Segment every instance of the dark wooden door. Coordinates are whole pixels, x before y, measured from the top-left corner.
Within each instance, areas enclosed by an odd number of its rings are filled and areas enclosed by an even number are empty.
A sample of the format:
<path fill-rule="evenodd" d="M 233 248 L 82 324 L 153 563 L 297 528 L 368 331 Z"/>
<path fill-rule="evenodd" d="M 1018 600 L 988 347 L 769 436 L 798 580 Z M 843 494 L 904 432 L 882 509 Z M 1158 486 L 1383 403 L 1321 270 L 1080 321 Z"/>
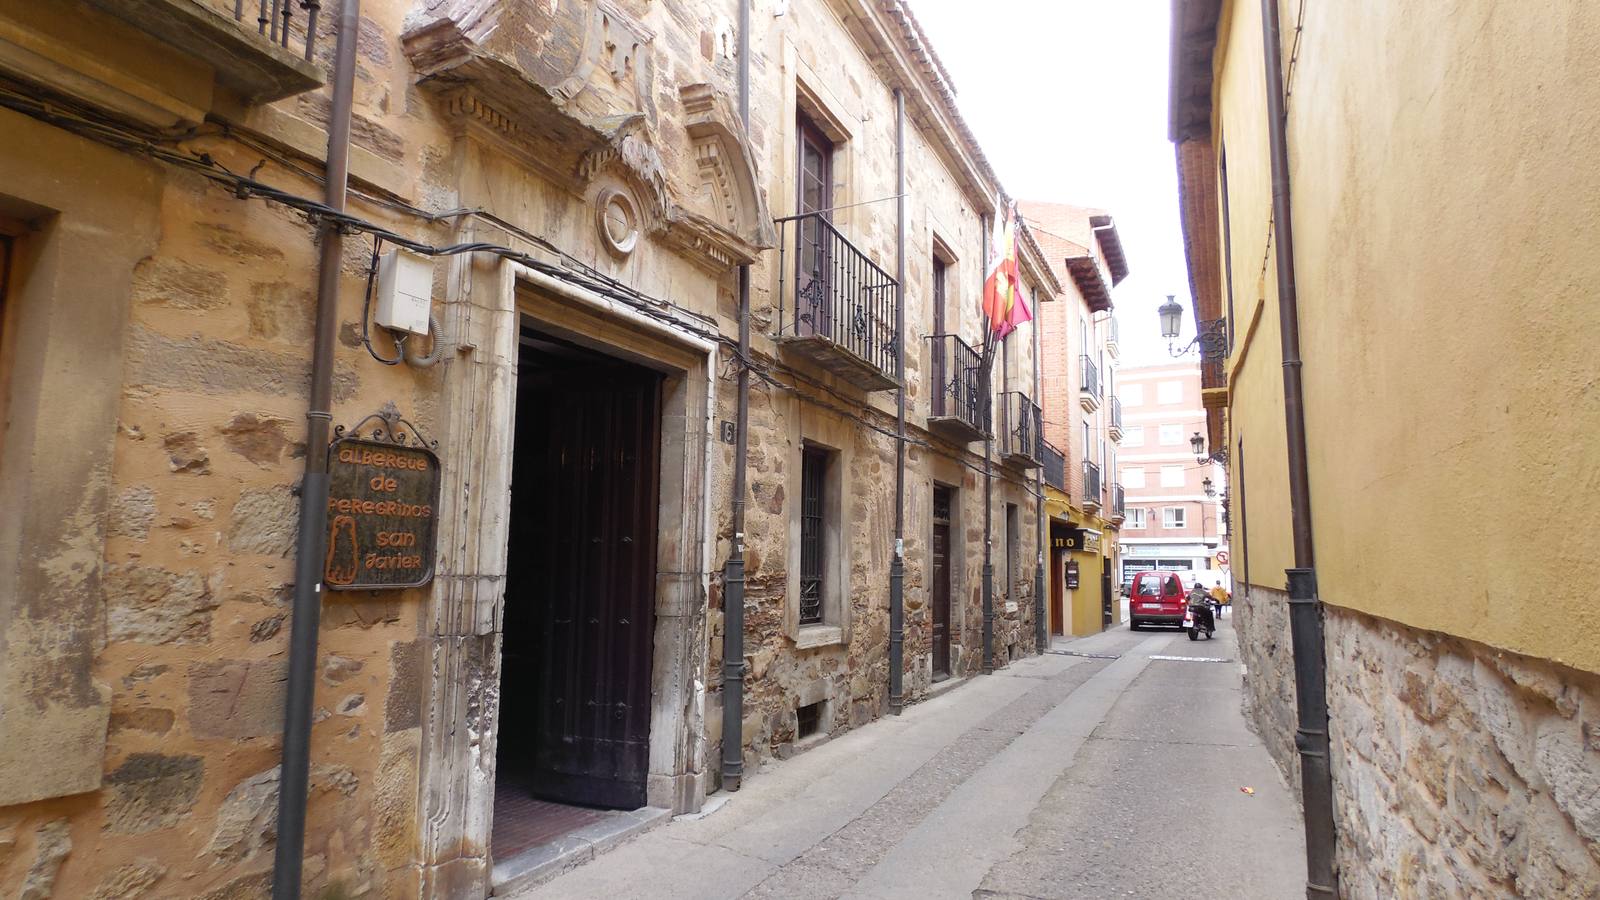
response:
<path fill-rule="evenodd" d="M 1049 574 L 1050 634 L 1065 636 L 1065 614 L 1063 590 L 1063 573 L 1065 552 L 1053 548 L 1050 552 L 1051 567 Z"/>
<path fill-rule="evenodd" d="M 797 330 L 799 334 L 833 336 L 833 311 L 831 302 L 832 262 L 831 232 L 825 221 L 833 205 L 832 142 L 804 116 L 797 120 L 798 142 L 797 216 L 816 213 L 821 215 L 798 220 L 799 239 L 796 257 L 796 304 Z"/>
<path fill-rule="evenodd" d="M 514 507 L 527 523 L 513 531 L 507 605 L 527 604 L 519 619 L 528 625 L 504 640 L 526 645 L 507 649 L 531 655 L 527 683 L 502 682 L 502 692 L 531 691 L 530 720 L 521 735 L 503 734 L 502 741 L 523 739 L 525 747 L 499 747 L 499 758 L 522 761 L 533 794 L 555 801 L 633 809 L 644 805 L 648 757 L 654 605 L 660 378 L 653 373 L 631 368 L 602 366 L 561 370 L 522 381 L 534 396 L 519 398 L 517 462 L 513 485 Z"/>
<path fill-rule="evenodd" d="M 951 508 L 952 492 L 949 488 L 935 487 L 933 504 L 932 569 L 930 605 L 932 640 L 932 670 L 936 680 L 950 675 L 950 623 L 952 582 L 950 560 Z"/>
<path fill-rule="evenodd" d="M 1103 628 L 1108 627 L 1113 623 L 1115 617 L 1113 604 L 1117 602 L 1112 590 L 1112 573 L 1109 561 L 1102 556 L 1100 561 L 1101 569 L 1102 621 Z"/>

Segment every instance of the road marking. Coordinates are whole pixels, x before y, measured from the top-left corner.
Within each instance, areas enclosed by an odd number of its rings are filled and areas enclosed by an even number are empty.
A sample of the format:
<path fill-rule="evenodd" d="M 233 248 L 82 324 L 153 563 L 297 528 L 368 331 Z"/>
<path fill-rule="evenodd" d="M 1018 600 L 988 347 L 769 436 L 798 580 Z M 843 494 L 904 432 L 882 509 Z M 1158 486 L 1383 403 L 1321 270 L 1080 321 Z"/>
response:
<path fill-rule="evenodd" d="M 1068 650 L 1052 649 L 1045 651 L 1050 654 L 1098 659 L 1106 659 L 1115 660 L 1121 658 L 1121 654 L 1099 653 L 1084 651 L 1076 651 Z"/>
<path fill-rule="evenodd" d="M 1215 663 L 1226 663 L 1235 661 L 1231 658 L 1211 657 L 1197 657 L 1170 655 L 1153 655 L 1148 658 L 1152 660 L 1169 661 L 1200 662 Z"/>

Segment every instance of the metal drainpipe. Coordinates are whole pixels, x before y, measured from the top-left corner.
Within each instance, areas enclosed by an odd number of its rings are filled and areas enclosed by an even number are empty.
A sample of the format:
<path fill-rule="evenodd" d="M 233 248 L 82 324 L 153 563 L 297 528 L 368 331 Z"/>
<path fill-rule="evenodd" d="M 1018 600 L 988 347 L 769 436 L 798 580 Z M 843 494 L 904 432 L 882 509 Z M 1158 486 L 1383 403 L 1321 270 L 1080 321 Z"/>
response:
<path fill-rule="evenodd" d="M 1336 847 L 1326 689 L 1326 654 L 1323 614 L 1316 583 L 1299 341 L 1297 288 L 1295 269 L 1280 26 L 1277 0 L 1262 0 L 1265 72 L 1274 220 L 1290 497 L 1295 567 L 1287 570 L 1291 635 L 1297 702 L 1296 747 L 1300 755 L 1306 840 L 1308 898 L 1337 897 Z"/>
<path fill-rule="evenodd" d="M 983 674 L 993 674 L 993 638 L 994 614 L 992 547 L 992 486 L 993 416 L 994 394 L 992 378 L 993 356 L 986 354 L 983 376 L 985 395 L 984 410 L 989 433 L 985 437 L 984 475 L 985 479 L 984 502 L 984 551 L 982 575 L 982 645 L 981 670 Z M 989 217 L 981 218 L 980 298 L 987 275 L 989 246 Z M 991 336 L 987 340 L 992 343 L 992 354 L 997 356 L 1001 349 Z M 982 327 L 989 329 L 989 324 L 986 320 Z"/>
<path fill-rule="evenodd" d="M 739 343 L 735 452 L 732 494 L 732 545 L 724 570 L 724 626 L 722 752 L 722 787 L 730 792 L 739 790 L 743 781 L 742 730 L 744 687 L 744 605 L 746 576 L 744 555 L 745 501 L 747 486 L 750 332 L 750 267 L 742 264 L 738 269 Z M 749 0 L 740 0 L 738 47 L 738 97 L 740 118 L 748 136 L 750 105 L 749 29 Z"/>
<path fill-rule="evenodd" d="M 1034 600 L 1036 651 L 1042 655 L 1049 646 L 1045 599 L 1045 562 L 1046 557 L 1045 494 L 1043 475 L 1043 422 L 1041 413 L 1036 435 L 1039 448 L 1040 466 L 1036 473 L 1036 515 L 1037 525 L 1036 548 L 1036 575 L 1034 583 Z M 1034 397 L 1042 410 L 1042 375 L 1040 369 L 1040 361 L 1042 357 L 1042 339 L 1041 328 L 1043 312 L 1041 298 L 1034 299 L 1033 339 L 1033 371 Z"/>
<path fill-rule="evenodd" d="M 895 539 L 890 567 L 889 630 L 889 702 L 892 713 L 898 715 L 904 708 L 904 534 L 906 446 L 905 341 L 905 286 L 906 269 L 905 246 L 906 224 L 905 107 L 903 92 L 897 87 L 893 93 L 895 105 L 897 223 L 896 242 L 897 267 L 895 292 L 897 349 L 896 358 L 896 377 L 900 384 L 897 394 L 897 430 L 895 484 Z"/>
<path fill-rule="evenodd" d="M 331 399 L 343 241 L 338 224 L 324 220 L 318 229 L 321 244 L 304 472 L 300 490 L 301 502 L 290 635 L 272 897 L 276 900 L 295 900 L 300 897 L 308 791 L 309 759 L 326 534 L 326 512 L 329 490 L 327 460 L 331 422 Z M 341 0 L 338 17 L 331 111 L 329 119 L 324 203 L 338 212 L 345 209 L 359 0 Z"/>

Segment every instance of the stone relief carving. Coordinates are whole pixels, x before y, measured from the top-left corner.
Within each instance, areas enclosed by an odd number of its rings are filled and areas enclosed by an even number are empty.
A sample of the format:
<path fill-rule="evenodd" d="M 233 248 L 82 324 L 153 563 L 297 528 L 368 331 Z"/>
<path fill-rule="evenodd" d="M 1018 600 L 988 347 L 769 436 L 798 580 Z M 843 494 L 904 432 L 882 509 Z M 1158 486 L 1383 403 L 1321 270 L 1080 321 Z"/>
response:
<path fill-rule="evenodd" d="M 419 73 L 421 86 L 440 94 L 445 110 L 466 128 L 504 148 L 544 176 L 596 202 L 607 178 L 627 186 L 643 230 L 714 273 L 753 259 L 776 240 L 743 129 L 726 94 L 704 83 L 686 85 L 678 91 L 688 147 L 672 147 L 679 165 L 663 157 L 655 98 L 654 33 L 613 0 L 564 0 L 555 4 L 500 0 L 440 0 L 403 35 L 405 51 Z"/>

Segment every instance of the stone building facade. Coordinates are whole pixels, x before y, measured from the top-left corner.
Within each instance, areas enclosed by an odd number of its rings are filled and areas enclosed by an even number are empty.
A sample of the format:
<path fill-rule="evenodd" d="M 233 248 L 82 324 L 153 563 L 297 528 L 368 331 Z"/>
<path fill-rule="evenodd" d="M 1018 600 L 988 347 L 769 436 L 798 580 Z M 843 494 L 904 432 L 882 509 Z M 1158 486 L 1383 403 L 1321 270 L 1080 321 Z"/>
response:
<path fill-rule="evenodd" d="M 626 545 L 637 611 L 631 665 L 602 679 L 638 722 L 636 788 L 647 806 L 690 812 L 719 787 L 723 566 L 730 549 L 739 265 L 751 265 L 751 378 L 743 756 L 753 764 L 888 712 L 889 566 L 894 549 L 895 409 L 892 357 L 903 346 L 908 430 L 905 521 L 906 697 L 981 670 L 985 470 L 993 471 L 996 667 L 1033 650 L 1038 437 L 1008 418 L 987 465 L 984 442 L 938 426 L 933 399 L 953 369 L 933 359 L 936 329 L 977 345 L 985 242 L 1002 193 L 922 32 L 899 0 L 756 0 L 750 9 L 750 124 L 738 116 L 737 3 L 603 0 L 546 5 L 504 0 L 366 0 L 357 32 L 349 216 L 339 283 L 333 421 L 348 427 L 391 407 L 442 459 L 433 579 L 420 589 L 327 593 L 322 601 L 304 870 L 308 896 L 485 896 L 492 887 L 495 793 L 511 764 L 526 765 L 535 717 L 508 723 L 517 698 L 556 689 L 520 681 L 566 623 L 531 598 L 539 589 L 540 520 L 598 497 L 565 498 L 556 445 L 633 465 L 630 514 L 597 518 L 595 537 Z M 314 207 L 325 156 L 336 3 L 313 23 L 292 3 L 282 23 L 236 22 L 228 1 L 97 2 L 0 10 L 11 37 L 0 38 L 0 122 L 12 138 L 0 155 L 0 235 L 6 254 L 0 348 L 7 428 L 0 454 L 0 559 L 0 892 L 34 897 L 261 896 L 271 877 L 298 507 L 306 409 L 318 252 Z M 432 247 L 433 303 L 442 358 L 435 366 L 393 365 L 393 336 L 367 321 L 372 267 L 397 241 Z M 896 92 L 906 110 L 905 334 L 893 334 L 882 276 L 896 273 Z M 984 395 L 1036 396 L 1034 333 L 1023 325 Z M 827 154 L 827 204 L 805 209 L 803 139 Z M 1050 303 L 1061 286 L 1025 240 L 1035 298 Z M 614 423 L 655 423 L 629 439 L 584 429 L 602 412 Z M 871 285 L 818 271 L 849 258 Z M 811 523 L 820 523 L 821 564 L 802 554 Z M 935 499 L 950 545 L 934 565 Z M 796 315 L 820 296 L 843 313 Z M 937 574 L 949 597 L 936 615 L 930 587 Z M 935 676 L 935 625 L 950 643 Z"/>

